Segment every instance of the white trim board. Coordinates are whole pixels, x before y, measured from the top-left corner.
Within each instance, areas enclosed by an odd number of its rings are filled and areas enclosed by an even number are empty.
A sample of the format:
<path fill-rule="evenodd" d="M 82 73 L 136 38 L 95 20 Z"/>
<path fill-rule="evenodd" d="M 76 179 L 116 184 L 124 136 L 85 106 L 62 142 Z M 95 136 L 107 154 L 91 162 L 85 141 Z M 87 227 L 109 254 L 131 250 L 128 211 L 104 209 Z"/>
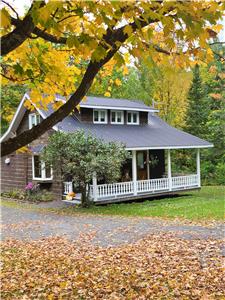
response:
<path fill-rule="evenodd" d="M 19 120 L 19 123 L 20 123 L 24 114 L 26 110 L 26 109 L 23 105 L 25 101 L 26 100 L 27 100 L 29 96 L 25 93 L 19 105 L 9 126 L 7 130 L 3 135 L 0 140 L 1 142 L 5 140 L 6 136 L 7 138 L 10 133 L 13 133 L 13 129 L 16 130 L 17 129 L 19 124 L 17 124 L 17 125 L 15 129 L 13 127 L 15 124 L 16 126 L 16 121 Z M 21 117 L 20 118 L 20 119 L 17 118 Z"/>
<path fill-rule="evenodd" d="M 4 134 L 0 139 L 0 142 L 3 142 L 10 134 L 15 136 L 15 132 L 17 129 L 27 109 L 24 105 L 25 100 L 29 100 L 43 119 L 46 119 L 46 115 L 38 108 L 36 106 L 31 100 L 28 94 L 26 93 L 25 93 L 21 101 L 7 130 Z M 58 127 L 56 125 L 52 127 L 54 130 L 58 131 Z"/>
<path fill-rule="evenodd" d="M 160 150 L 165 149 L 192 149 L 209 148 L 214 147 L 213 143 L 208 145 L 203 145 L 187 146 L 157 146 L 141 147 L 137 147 L 129 148 L 131 147 L 124 148 L 129 151 L 134 150 L 152 150 L 156 149 Z"/>

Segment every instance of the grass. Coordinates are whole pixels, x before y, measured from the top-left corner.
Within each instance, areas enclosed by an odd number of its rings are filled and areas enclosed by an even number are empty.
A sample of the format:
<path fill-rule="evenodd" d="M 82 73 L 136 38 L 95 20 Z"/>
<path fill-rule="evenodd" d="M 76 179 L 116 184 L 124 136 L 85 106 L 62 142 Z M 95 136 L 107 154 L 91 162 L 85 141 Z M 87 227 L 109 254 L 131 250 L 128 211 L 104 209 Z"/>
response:
<path fill-rule="evenodd" d="M 162 198 L 161 199 L 149 200 L 142 202 L 112 204 L 101 206 L 93 206 L 88 209 L 79 208 L 77 206 L 65 208 L 47 209 L 40 209 L 41 211 L 46 210 L 71 214 L 88 214 L 123 216 L 144 217 L 153 217 L 168 218 L 172 219 L 177 218 L 191 220 L 222 220 L 224 217 L 225 191 L 225 187 L 221 186 L 207 186 L 198 191 L 189 192 L 178 197 Z M 8 201 L 3 201 L 2 205 L 14 207 L 19 205 L 29 209 L 36 206 L 25 204 L 19 204 Z"/>

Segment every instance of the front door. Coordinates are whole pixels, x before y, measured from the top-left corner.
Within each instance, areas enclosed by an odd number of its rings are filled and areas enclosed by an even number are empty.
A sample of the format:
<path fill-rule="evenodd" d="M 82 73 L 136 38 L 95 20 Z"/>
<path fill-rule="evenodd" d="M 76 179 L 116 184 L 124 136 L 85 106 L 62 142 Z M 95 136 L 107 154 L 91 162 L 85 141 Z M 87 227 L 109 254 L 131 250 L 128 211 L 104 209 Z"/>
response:
<path fill-rule="evenodd" d="M 137 180 L 143 180 L 147 179 L 147 152 L 145 151 L 137 151 Z"/>

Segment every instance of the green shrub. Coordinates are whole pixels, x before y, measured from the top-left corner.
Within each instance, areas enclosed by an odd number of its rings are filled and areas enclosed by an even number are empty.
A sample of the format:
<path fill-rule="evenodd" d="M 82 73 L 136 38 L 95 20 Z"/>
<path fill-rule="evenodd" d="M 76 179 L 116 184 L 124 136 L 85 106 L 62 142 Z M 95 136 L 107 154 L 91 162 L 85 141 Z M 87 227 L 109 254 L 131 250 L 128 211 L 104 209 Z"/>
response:
<path fill-rule="evenodd" d="M 51 201 L 54 199 L 54 195 L 50 192 L 45 190 L 40 190 L 36 192 L 31 193 L 27 191 L 18 189 L 15 189 L 10 191 L 4 192 L 3 192 L 0 194 L 4 197 L 20 200 L 24 200 L 34 202 L 46 202 Z"/>
<path fill-rule="evenodd" d="M 23 200 L 26 198 L 26 195 L 25 191 L 18 189 L 13 189 L 13 190 L 5 192 L 2 193 L 2 196 L 14 199 Z"/>
<path fill-rule="evenodd" d="M 225 163 L 221 162 L 218 164 L 217 165 L 215 169 L 215 177 L 216 181 L 218 184 L 225 185 Z"/>
<path fill-rule="evenodd" d="M 27 198 L 28 202 L 29 201 L 40 202 L 38 201 L 45 202 L 52 201 L 54 198 L 52 193 L 48 191 L 44 190 L 41 190 L 35 193 L 30 193 L 28 197 Z"/>

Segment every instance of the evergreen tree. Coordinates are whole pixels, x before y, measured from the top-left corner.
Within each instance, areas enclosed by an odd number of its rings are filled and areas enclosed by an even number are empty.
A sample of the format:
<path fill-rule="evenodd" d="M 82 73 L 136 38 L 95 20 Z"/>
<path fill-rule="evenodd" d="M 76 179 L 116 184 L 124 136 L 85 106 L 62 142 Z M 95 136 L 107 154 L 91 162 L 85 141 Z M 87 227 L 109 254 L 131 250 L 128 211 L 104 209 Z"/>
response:
<path fill-rule="evenodd" d="M 205 136 L 207 131 L 206 126 L 207 120 L 209 113 L 209 107 L 207 102 L 206 92 L 202 83 L 202 78 L 201 80 L 199 65 L 198 66 L 197 64 L 193 70 L 193 77 L 191 86 L 189 90 L 188 97 L 188 101 L 189 103 L 187 111 L 186 124 L 186 131 L 194 135 L 196 135 L 202 138 L 206 137 Z"/>
<path fill-rule="evenodd" d="M 204 159 L 207 163 L 203 163 L 203 175 L 207 180 L 209 182 L 213 183 L 225 184 L 225 155 L 224 151 L 225 147 L 225 68 L 224 61 L 225 51 L 225 47 L 221 45 L 214 45 L 215 60 L 209 64 L 209 65 L 205 70 L 205 85 L 207 92 L 210 110 L 208 115 L 206 127 L 207 131 L 205 138 L 213 143 L 214 147 L 211 151 L 207 149 L 204 153 Z"/>

